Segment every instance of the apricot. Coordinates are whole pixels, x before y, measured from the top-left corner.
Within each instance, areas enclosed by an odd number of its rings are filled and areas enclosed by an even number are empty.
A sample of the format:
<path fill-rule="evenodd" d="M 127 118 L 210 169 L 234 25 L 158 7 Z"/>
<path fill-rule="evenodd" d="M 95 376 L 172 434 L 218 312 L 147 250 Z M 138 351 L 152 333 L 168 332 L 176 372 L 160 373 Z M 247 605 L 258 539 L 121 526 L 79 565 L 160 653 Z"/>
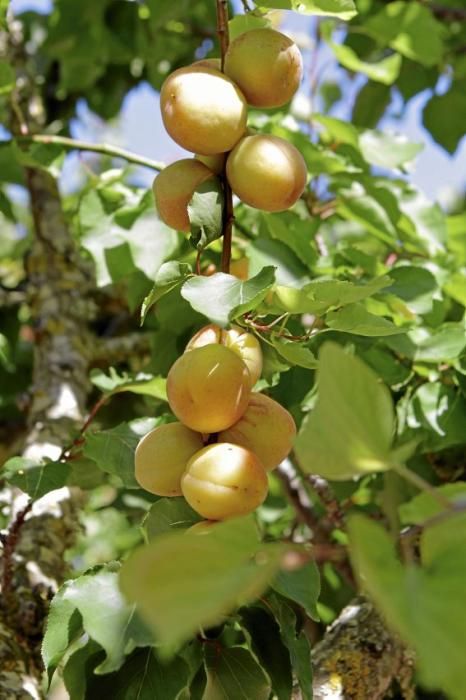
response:
<path fill-rule="evenodd" d="M 224 168 L 226 157 L 226 153 L 218 153 L 220 154 L 206 155 L 195 154 L 195 159 L 201 162 L 208 167 L 211 171 L 217 175 L 221 174 Z"/>
<path fill-rule="evenodd" d="M 247 103 L 239 88 L 224 74 L 212 68 L 196 65 L 175 70 L 163 83 L 160 98 L 162 117 L 166 130 L 178 144 L 189 151 L 203 155 L 210 155 L 230 151 L 245 132 L 247 116 Z"/>
<path fill-rule="evenodd" d="M 169 404 L 173 412 L 180 421 L 193 430 L 203 433 L 214 433 L 227 428 L 237 422 L 244 412 L 248 404 L 251 388 L 251 378 L 247 366 L 233 351 L 222 345 L 213 344 L 200 347 L 181 355 L 171 368 L 167 378 L 167 392 Z"/>
<path fill-rule="evenodd" d="M 245 203 L 251 206 L 265 211 L 274 212 L 286 210 L 296 202 L 305 188 L 307 177 L 307 170 L 305 162 L 299 151 L 290 143 L 279 137 L 261 134 L 247 136 L 240 141 L 227 158 L 226 172 L 229 182 L 234 193 Z"/>
<path fill-rule="evenodd" d="M 191 339 L 185 348 L 185 352 L 201 347 L 212 344 L 218 344 L 223 345 L 231 350 L 243 360 L 249 371 L 251 379 L 251 386 L 253 386 L 259 378 L 261 374 L 263 361 L 262 352 L 259 341 L 252 334 L 245 331 L 238 326 L 233 326 L 228 330 L 223 329 L 215 324 L 209 324 L 198 331 Z"/>
<path fill-rule="evenodd" d="M 243 280 L 247 280 L 249 275 L 249 261 L 247 257 L 244 257 L 237 260 L 231 261 L 230 266 L 230 273 L 239 279 Z"/>
<path fill-rule="evenodd" d="M 193 66 L 210 68 L 221 72 L 221 59 L 216 57 L 212 57 L 210 58 L 206 58 L 196 61 L 192 64 Z"/>
<path fill-rule="evenodd" d="M 135 453 L 135 477 L 142 488 L 151 493 L 161 496 L 178 496 L 182 494 L 180 482 L 182 476 L 191 457 L 203 447 L 203 440 L 201 435 L 191 430 L 180 423 L 171 423 L 159 426 L 152 430 L 143 437 L 138 444 Z"/>
<path fill-rule="evenodd" d="M 242 33 L 231 42 L 225 58 L 225 73 L 238 85 L 250 105 L 261 108 L 279 107 L 289 102 L 297 90 L 301 81 L 303 72 L 303 63 L 299 49 L 293 41 L 283 34 L 270 28 L 259 28 Z"/>
<path fill-rule="evenodd" d="M 169 226 L 179 231 L 190 233 L 190 223 L 188 213 L 188 205 L 196 188 L 204 181 L 215 176 L 207 166 L 195 159 L 182 159 L 168 166 L 157 175 L 153 183 L 153 191 L 157 210 L 161 219 Z"/>
<path fill-rule="evenodd" d="M 252 393 L 249 402 L 248 407 L 240 420 L 233 426 L 219 433 L 219 440 L 240 445 L 256 454 L 266 470 L 272 470 L 282 462 L 291 451 L 296 434 L 296 426 L 292 416 L 286 409 L 268 396 L 258 393 Z"/>
<path fill-rule="evenodd" d="M 267 495 L 268 483 L 265 469 L 256 455 L 243 447 L 227 443 L 216 443 L 203 448 L 190 459 L 181 482 L 183 494 L 189 505 L 204 518 L 211 520 L 221 520 L 250 513 L 262 503 Z"/>

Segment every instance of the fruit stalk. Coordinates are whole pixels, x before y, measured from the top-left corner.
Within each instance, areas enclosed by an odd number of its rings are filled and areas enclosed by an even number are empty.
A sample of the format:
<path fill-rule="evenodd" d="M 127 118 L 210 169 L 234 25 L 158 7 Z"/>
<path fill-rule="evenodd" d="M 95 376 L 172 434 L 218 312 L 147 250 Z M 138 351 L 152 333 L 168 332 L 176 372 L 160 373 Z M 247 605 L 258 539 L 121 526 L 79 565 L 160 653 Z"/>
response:
<path fill-rule="evenodd" d="M 223 240 L 221 266 L 222 272 L 229 274 L 231 255 L 233 226 L 234 216 L 232 191 L 226 176 L 226 168 L 225 165 L 222 174 L 222 180 L 225 201 L 223 213 Z M 216 0 L 217 18 L 217 35 L 218 33 L 221 52 L 221 70 L 224 71 L 225 57 L 229 44 L 228 15 L 228 0 Z"/>

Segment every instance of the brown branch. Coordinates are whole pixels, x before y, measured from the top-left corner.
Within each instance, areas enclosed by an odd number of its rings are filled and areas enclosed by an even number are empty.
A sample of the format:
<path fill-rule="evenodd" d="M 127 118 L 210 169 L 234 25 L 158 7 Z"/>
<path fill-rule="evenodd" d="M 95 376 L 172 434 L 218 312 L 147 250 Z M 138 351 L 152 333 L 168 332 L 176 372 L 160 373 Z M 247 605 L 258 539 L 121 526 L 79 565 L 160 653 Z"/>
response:
<path fill-rule="evenodd" d="M 25 521 L 27 515 L 31 510 L 33 502 L 29 501 L 27 505 L 21 510 L 17 514 L 10 526 L 6 535 L 3 541 L 2 570 L 1 586 L 2 598 L 2 604 L 7 605 L 11 595 L 11 591 L 14 569 L 14 564 L 13 559 L 21 529 Z"/>
<path fill-rule="evenodd" d="M 226 160 L 221 179 L 223 184 L 224 196 L 223 225 L 223 241 L 221 265 L 221 270 L 225 273 L 229 273 L 230 268 L 234 215 L 232 191 L 226 175 Z M 228 14 L 228 0 L 216 0 L 217 16 L 217 35 L 218 33 L 221 52 L 221 70 L 224 71 L 225 58 L 229 45 Z"/>

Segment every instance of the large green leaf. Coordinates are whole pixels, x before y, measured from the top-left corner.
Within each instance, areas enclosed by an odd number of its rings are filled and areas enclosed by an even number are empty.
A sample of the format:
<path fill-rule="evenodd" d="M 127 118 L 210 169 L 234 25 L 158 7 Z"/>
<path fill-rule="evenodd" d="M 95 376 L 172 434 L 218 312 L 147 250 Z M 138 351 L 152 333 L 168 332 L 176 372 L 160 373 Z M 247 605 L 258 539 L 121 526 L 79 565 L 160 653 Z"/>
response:
<path fill-rule="evenodd" d="M 358 335 L 379 337 L 404 333 L 408 329 L 399 328 L 390 321 L 382 317 L 371 313 L 365 308 L 363 304 L 358 303 L 348 305 L 336 311 L 328 313 L 325 320 L 329 328 L 339 331 Z"/>
<path fill-rule="evenodd" d="M 356 73 L 362 73 L 372 80 L 386 85 L 390 85 L 394 83 L 400 71 L 402 59 L 400 54 L 396 53 L 374 62 L 370 62 L 360 59 L 354 50 L 346 45 L 336 43 L 331 39 L 332 31 L 332 27 L 330 23 L 324 23 L 322 26 L 322 34 L 325 40 L 331 48 L 340 64 L 349 70 Z"/>
<path fill-rule="evenodd" d="M 358 358 L 350 355 L 333 343 L 325 343 L 319 355 L 319 368 L 317 372 L 318 398 L 315 408 L 304 422 L 298 435 L 295 448 L 302 467 L 306 472 L 313 473 L 332 479 L 347 479 L 370 472 L 382 471 L 390 468 L 390 450 L 394 425 L 394 412 L 390 395 L 386 387 L 382 385 L 375 374 Z"/>
<path fill-rule="evenodd" d="M 184 283 L 181 289 L 181 294 L 191 305 L 193 309 L 203 314 L 213 322 L 221 326 L 226 326 L 228 322 L 245 313 L 256 308 L 265 297 L 274 282 L 274 271 L 273 267 L 267 267 L 254 277 L 244 282 L 231 275 L 216 273 L 210 277 L 196 276 Z"/>
<path fill-rule="evenodd" d="M 256 527 L 251 517 L 226 521 L 213 526 L 207 531 L 201 534 L 194 532 L 170 532 L 155 538 L 152 542 L 133 553 L 123 566 L 120 582 L 123 592 L 130 601 L 136 603 L 143 618 L 154 630 L 166 653 L 170 653 L 197 631 L 200 626 L 207 627 L 217 624 L 229 613 L 239 606 L 257 598 L 264 590 L 276 574 L 283 551 L 283 546 L 272 544 L 262 545 L 258 540 Z"/>
<path fill-rule="evenodd" d="M 292 672 L 289 653 L 280 636 L 280 629 L 270 612 L 261 607 L 250 606 L 241 609 L 240 613 L 241 619 L 241 626 L 246 629 L 251 641 L 252 650 L 263 668 L 271 679 L 273 691 L 279 700 L 290 700 L 292 688 Z"/>
<path fill-rule="evenodd" d="M 371 130 L 367 130 L 362 133 L 359 138 L 359 144 L 362 153 L 365 159 L 372 164 L 377 166 L 394 169 L 411 162 L 423 148 L 423 144 L 411 142 L 403 134 L 392 134 Z"/>
<path fill-rule="evenodd" d="M 381 43 L 390 46 L 411 60 L 416 61 L 426 66 L 432 66 L 440 62 L 443 52 L 443 39 L 445 31 L 441 23 L 435 19 L 432 12 L 420 3 L 398 0 L 387 5 L 379 12 L 364 23 L 363 29 Z"/>
<path fill-rule="evenodd" d="M 95 462 L 101 470 L 119 476 L 126 488 L 140 488 L 134 476 L 134 453 L 141 436 L 134 432 L 128 424 L 123 423 L 113 429 L 92 432 L 87 435 L 83 450 L 84 455 Z"/>
<path fill-rule="evenodd" d="M 105 652 L 105 658 L 95 671 L 99 673 L 108 673 L 121 667 L 126 655 L 138 646 L 150 645 L 153 637 L 137 617 L 134 605 L 128 605 L 124 600 L 118 586 L 118 572 L 109 568 L 92 571 L 76 579 L 68 581 L 62 586 L 52 601 L 42 647 L 42 654 L 45 667 L 49 674 L 53 672 L 63 657 L 71 641 L 79 630 L 84 630 Z"/>
<path fill-rule="evenodd" d="M 143 522 L 144 529 L 148 539 L 150 540 L 173 529 L 186 529 L 193 525 L 201 520 L 200 516 L 191 508 L 183 497 L 171 497 L 169 498 L 161 498 L 154 503 L 149 510 Z"/>
<path fill-rule="evenodd" d="M 2 478 L 12 485 L 17 487 L 26 493 L 33 499 L 38 499 L 53 490 L 61 488 L 66 484 L 70 474 L 70 465 L 63 462 L 52 462 L 38 463 L 33 460 L 21 457 L 13 457 L 4 464 L 1 472 Z"/>
<path fill-rule="evenodd" d="M 167 400 L 166 391 L 166 382 L 165 378 L 159 376 L 155 377 L 141 373 L 131 376 L 126 373 L 119 375 L 113 367 L 110 367 L 108 375 L 99 370 L 93 370 L 90 376 L 92 383 L 100 389 L 105 394 L 109 396 L 126 391 L 137 394 L 145 395 L 165 401 Z"/>
<path fill-rule="evenodd" d="M 205 659 L 207 683 L 202 700 L 237 700 L 241 698 L 250 698 L 256 700 L 268 700 L 271 690 L 270 681 L 260 666 L 248 650 L 240 647 L 224 648 L 219 649 L 208 645 L 205 651 Z"/>
<path fill-rule="evenodd" d="M 461 83 L 453 83 L 449 90 L 445 93 L 441 95 L 433 95 L 424 108 L 423 117 L 423 122 L 425 127 L 431 134 L 435 141 L 445 149 L 448 153 L 453 154 L 456 150 L 464 134 L 464 121 L 463 116 L 466 111 L 466 104 L 465 81 Z M 448 121 L 446 121 L 446 115 L 448 115 Z"/>
<path fill-rule="evenodd" d="M 15 85 L 15 73 L 11 65 L 7 61 L 1 60 L 0 63 L 0 95 L 7 94 L 12 91 Z"/>
<path fill-rule="evenodd" d="M 149 648 L 139 650 L 133 654 L 119 670 L 115 673 L 94 678 L 90 686 L 88 698 L 110 698 L 114 700 L 178 700 L 180 692 L 186 687 L 189 681 L 189 668 L 185 661 L 178 656 L 167 662 L 160 661 L 155 655 L 154 650 Z"/>
<path fill-rule="evenodd" d="M 285 311 L 292 313 L 308 313 L 320 315 L 331 309 L 340 307 L 360 301 L 375 294 L 382 289 L 390 285 L 390 277 L 383 276 L 374 279 L 364 284 L 355 284 L 351 282 L 342 280 L 316 280 L 300 288 L 281 286 L 276 287 L 273 302 Z"/>
<path fill-rule="evenodd" d="M 464 584 L 466 573 L 466 541 L 457 544 L 456 548 L 437 549 L 429 565 L 423 568 L 414 565 L 402 566 L 396 556 L 394 542 L 379 524 L 363 516 L 353 516 L 349 521 L 350 550 L 354 568 L 364 587 L 374 599 L 389 624 L 414 648 L 421 681 L 426 687 L 436 691 L 441 689 L 454 700 L 462 700 L 466 683 L 466 668 L 464 660 L 465 621 L 460 612 L 466 606 L 466 590 Z M 455 519 L 451 520 L 451 527 L 455 528 Z"/>
<path fill-rule="evenodd" d="M 301 13 L 322 16 L 334 16 L 342 20 L 348 21 L 357 14 L 356 6 L 353 0 L 260 0 L 260 5 L 267 8 L 293 10 Z"/>
<path fill-rule="evenodd" d="M 320 576 L 318 568 L 314 561 L 310 561 L 304 566 L 294 571 L 281 571 L 273 582 L 272 587 L 276 592 L 300 605 L 312 619 L 318 621 L 319 617 L 316 606 L 320 593 Z"/>
<path fill-rule="evenodd" d="M 141 309 L 141 325 L 142 325 L 150 308 L 163 296 L 182 284 L 192 273 L 192 269 L 190 265 L 174 261 L 170 261 L 162 264 L 156 275 L 153 288 L 144 300 Z"/>
<path fill-rule="evenodd" d="M 311 651 L 309 641 L 303 630 L 298 629 L 296 615 L 294 611 L 287 601 L 280 596 L 272 594 L 268 594 L 265 606 L 266 609 L 273 614 L 276 621 L 279 626 L 283 643 L 289 651 L 292 669 L 298 681 L 303 698 L 303 700 L 313 700 Z"/>
<path fill-rule="evenodd" d="M 223 228 L 223 210 L 224 202 L 223 189 L 218 178 L 210 178 L 199 185 L 196 189 L 188 205 L 188 211 L 191 228 L 191 239 L 193 243 L 198 250 L 202 250 L 211 242 L 222 236 Z"/>

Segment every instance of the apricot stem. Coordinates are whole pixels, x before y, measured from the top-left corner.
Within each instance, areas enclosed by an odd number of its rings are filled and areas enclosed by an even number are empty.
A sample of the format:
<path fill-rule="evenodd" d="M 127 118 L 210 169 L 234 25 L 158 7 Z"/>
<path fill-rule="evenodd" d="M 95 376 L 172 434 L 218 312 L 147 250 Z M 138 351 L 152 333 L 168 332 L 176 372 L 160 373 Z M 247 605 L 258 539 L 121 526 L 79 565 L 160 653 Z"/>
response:
<path fill-rule="evenodd" d="M 221 176 L 224 192 L 223 231 L 223 240 L 221 264 L 221 270 L 225 273 L 229 274 L 231 255 L 233 224 L 234 220 L 233 199 L 232 191 L 226 176 L 226 158 L 225 163 Z M 228 4 L 227 0 L 216 0 L 217 16 L 217 31 L 219 38 L 221 53 L 221 70 L 224 71 L 225 57 L 229 44 L 228 15 Z"/>

